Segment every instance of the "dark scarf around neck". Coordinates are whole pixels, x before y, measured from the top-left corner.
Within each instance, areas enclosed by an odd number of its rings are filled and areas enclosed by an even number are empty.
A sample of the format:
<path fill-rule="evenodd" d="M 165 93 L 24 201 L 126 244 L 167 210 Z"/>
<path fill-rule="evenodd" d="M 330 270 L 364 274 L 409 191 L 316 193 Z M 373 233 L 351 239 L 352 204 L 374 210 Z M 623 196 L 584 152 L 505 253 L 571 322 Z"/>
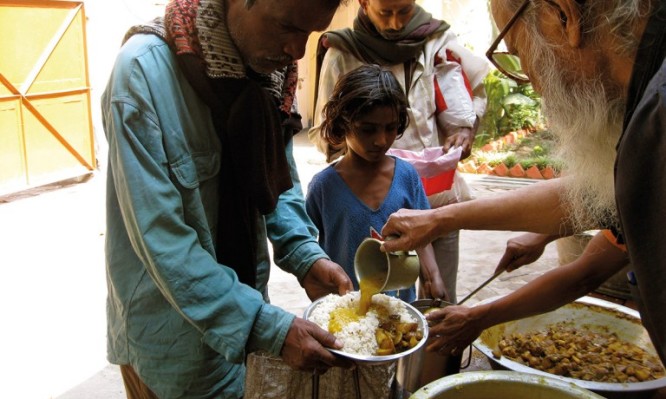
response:
<path fill-rule="evenodd" d="M 416 4 L 414 14 L 404 29 L 402 35 L 394 40 L 389 40 L 383 37 L 377 30 L 361 7 L 353 24 L 353 29 L 344 29 L 326 32 L 319 37 L 316 53 L 315 86 L 313 113 L 316 112 L 321 69 L 327 49 L 332 47 L 351 54 L 358 59 L 366 63 L 387 66 L 391 66 L 399 64 L 408 64 L 411 68 L 411 63 L 422 52 L 429 37 L 434 34 L 448 30 L 450 25 L 444 21 L 432 18 L 432 15 Z M 326 153 L 327 161 L 331 161 L 342 154 L 340 150 L 327 145 Z M 404 84 L 408 90 L 408 84 Z"/>
<path fill-rule="evenodd" d="M 445 31 L 450 27 L 446 22 L 432 18 L 432 15 L 416 4 L 414 14 L 403 30 L 402 35 L 394 40 L 389 40 L 383 37 L 377 30 L 363 10 L 359 8 L 358 14 L 353 24 L 353 29 L 345 29 L 327 32 L 323 36 L 327 42 L 322 43 L 323 46 L 335 47 L 353 54 L 359 59 L 367 63 L 389 66 L 403 63 L 409 60 L 416 58 L 423 49 L 429 37 L 433 34 Z"/>
<path fill-rule="evenodd" d="M 165 19 L 157 19 L 151 24 L 132 28 L 125 39 L 136 33 L 150 33 L 158 35 L 170 45 L 187 80 L 211 111 L 214 126 L 221 143 L 221 167 L 219 175 L 220 199 L 218 212 L 216 253 L 217 261 L 234 269 L 240 281 L 251 286 L 256 287 L 256 272 L 259 238 L 257 234 L 259 214 L 265 215 L 275 210 L 280 194 L 290 189 L 293 185 L 285 151 L 286 145 L 293 135 L 302 128 L 299 115 L 291 112 L 297 79 L 297 63 L 270 75 L 259 75 L 238 64 L 240 59 L 222 19 L 209 10 L 220 10 L 223 5 L 222 0 L 172 0 L 167 6 Z"/>

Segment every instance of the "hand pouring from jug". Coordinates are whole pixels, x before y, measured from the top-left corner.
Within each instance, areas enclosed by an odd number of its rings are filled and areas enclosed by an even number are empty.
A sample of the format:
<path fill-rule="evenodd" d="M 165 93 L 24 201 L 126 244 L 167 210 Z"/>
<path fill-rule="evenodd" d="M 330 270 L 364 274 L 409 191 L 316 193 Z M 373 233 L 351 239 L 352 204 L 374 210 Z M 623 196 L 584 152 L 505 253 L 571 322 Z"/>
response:
<path fill-rule="evenodd" d="M 389 253 L 381 251 L 382 240 L 375 238 L 365 238 L 359 246 L 356 252 L 354 262 L 355 273 L 361 289 L 362 303 L 368 304 L 371 296 L 378 292 L 405 289 L 414 285 L 419 275 L 420 265 L 418 257 L 414 251 L 398 251 Z M 362 308 L 361 312 L 368 310 Z M 365 297 L 366 301 L 362 302 Z"/>

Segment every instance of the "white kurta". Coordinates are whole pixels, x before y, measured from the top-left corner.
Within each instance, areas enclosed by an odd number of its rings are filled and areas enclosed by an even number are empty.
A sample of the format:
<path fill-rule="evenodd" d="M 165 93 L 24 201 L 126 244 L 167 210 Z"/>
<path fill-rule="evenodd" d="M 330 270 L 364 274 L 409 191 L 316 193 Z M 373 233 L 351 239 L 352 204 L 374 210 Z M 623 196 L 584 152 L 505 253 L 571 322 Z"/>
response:
<path fill-rule="evenodd" d="M 447 30 L 430 38 L 415 63 L 410 86 L 407 91 L 410 108 L 410 123 L 403 136 L 394 143 L 395 148 L 407 149 L 417 151 L 427 147 L 440 146 L 437 117 L 435 110 L 435 91 L 434 78 L 436 77 L 443 89 L 448 108 L 444 113 L 449 117 L 449 123 L 456 123 L 461 127 L 471 127 L 476 117 L 480 117 L 485 113 L 486 101 L 483 80 L 488 72 L 488 63 L 458 43 L 455 34 Z M 329 48 L 322 63 L 318 92 L 314 116 L 314 127 L 309 130 L 310 140 L 314 142 L 320 150 L 324 150 L 319 134 L 323 108 L 332 92 L 335 84 L 342 75 L 364 64 L 352 54 L 333 48 Z M 405 90 L 405 72 L 403 63 L 388 67 Z M 473 98 L 470 98 L 462 76 L 462 69 L 467 77 L 473 92 Z M 460 59 L 460 64 L 447 60 L 447 49 L 454 58 Z M 436 57 L 444 60 L 435 66 Z"/>

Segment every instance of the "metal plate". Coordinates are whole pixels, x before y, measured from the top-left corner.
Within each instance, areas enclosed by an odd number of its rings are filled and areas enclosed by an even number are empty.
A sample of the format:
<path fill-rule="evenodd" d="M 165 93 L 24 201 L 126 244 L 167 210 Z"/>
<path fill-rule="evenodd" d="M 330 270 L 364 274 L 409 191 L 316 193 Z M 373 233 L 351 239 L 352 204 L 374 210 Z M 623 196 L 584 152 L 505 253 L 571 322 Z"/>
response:
<path fill-rule="evenodd" d="M 556 378 L 599 393 L 628 393 L 655 390 L 666 386 L 666 377 L 645 382 L 627 383 L 612 383 L 588 381 L 559 376 L 541 371 L 512 360 L 504 356 L 498 359 L 494 357 L 492 352 L 497 345 L 502 336 L 516 332 L 521 333 L 540 331 L 544 331 L 550 326 L 559 322 L 566 322 L 578 328 L 584 328 L 602 332 L 615 332 L 619 338 L 639 346 L 650 354 L 656 356 L 656 352 L 644 327 L 642 326 L 638 312 L 626 307 L 607 301 L 591 297 L 582 297 L 574 302 L 547 313 L 497 325 L 485 330 L 473 344 L 480 351 L 490 360 L 494 367 Z M 495 301 L 501 297 L 493 297 L 476 304 L 479 305 Z"/>
<path fill-rule="evenodd" d="M 390 355 L 382 356 L 372 356 L 349 353 L 340 350 L 328 348 L 327 349 L 334 353 L 357 361 L 376 364 L 395 361 L 403 357 L 407 356 L 416 351 L 426 343 L 428 336 L 428 326 L 424 315 L 411 305 L 403 301 L 402 301 L 409 314 L 417 321 L 419 330 L 423 331 L 423 337 L 418 344 L 408 350 Z M 307 320 L 312 313 L 321 303 L 326 298 L 323 297 L 316 300 L 305 309 L 303 318 Z"/>

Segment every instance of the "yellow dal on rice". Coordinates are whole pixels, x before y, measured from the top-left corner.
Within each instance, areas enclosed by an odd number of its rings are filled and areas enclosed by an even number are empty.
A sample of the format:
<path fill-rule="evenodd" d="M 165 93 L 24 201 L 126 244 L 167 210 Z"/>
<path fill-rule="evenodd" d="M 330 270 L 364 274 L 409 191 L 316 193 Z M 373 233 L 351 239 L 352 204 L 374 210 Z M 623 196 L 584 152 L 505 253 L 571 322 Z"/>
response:
<path fill-rule="evenodd" d="M 385 276 L 381 275 L 376 275 L 369 278 L 365 278 L 359 281 L 359 285 L 361 297 L 360 299 L 358 313 L 360 315 L 365 315 L 370 307 L 372 296 L 380 292 L 380 290 L 384 284 Z"/>
<path fill-rule="evenodd" d="M 357 309 L 345 308 L 340 308 L 333 310 L 330 314 L 330 319 L 328 327 L 329 332 L 334 334 L 341 331 L 347 324 L 359 321 L 361 317 L 366 315 L 371 306 L 372 296 L 380 292 L 380 290 L 384 283 L 384 277 L 380 275 L 370 277 L 359 281 L 360 295 L 359 305 Z M 374 309 L 379 314 L 386 314 L 386 310 L 375 306 Z"/>

